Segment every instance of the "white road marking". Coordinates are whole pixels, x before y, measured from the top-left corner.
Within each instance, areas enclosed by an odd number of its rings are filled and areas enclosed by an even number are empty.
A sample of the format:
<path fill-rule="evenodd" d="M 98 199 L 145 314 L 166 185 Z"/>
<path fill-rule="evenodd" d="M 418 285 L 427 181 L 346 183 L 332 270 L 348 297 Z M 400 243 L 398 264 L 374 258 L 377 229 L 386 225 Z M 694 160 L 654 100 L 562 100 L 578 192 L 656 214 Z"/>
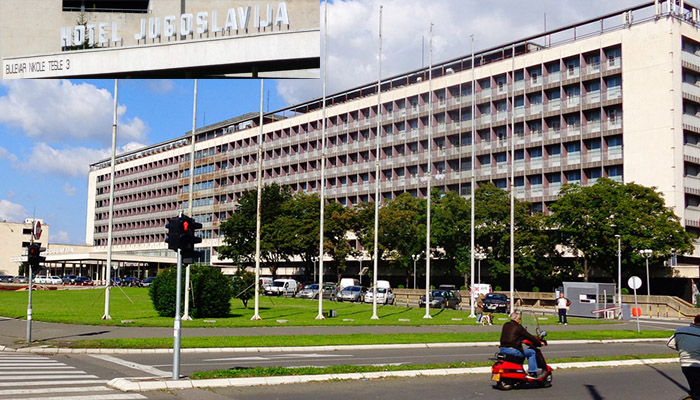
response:
<path fill-rule="evenodd" d="M 45 373 L 40 375 L 27 375 L 5 376 L 0 376 L 0 381 L 21 380 L 47 380 L 47 378 L 54 379 L 70 379 L 81 378 L 79 379 L 88 378 L 93 378 L 97 379 L 99 377 L 92 375 L 52 375 L 48 378 Z M 63 374 L 63 372 L 60 373 Z"/>
<path fill-rule="evenodd" d="M 145 399 L 146 397 L 139 394 L 121 393 L 114 393 L 116 394 L 93 395 L 89 395 L 81 396 L 83 395 L 73 396 L 62 396 L 40 397 L 35 397 L 30 400 L 122 400 L 141 399 Z"/>
<path fill-rule="evenodd" d="M 75 369 L 75 367 L 64 365 L 41 365 L 27 366 L 22 364 L 15 366 L 8 366 L 8 364 L 1 364 L 0 371 L 3 370 L 44 370 L 67 369 Z"/>
<path fill-rule="evenodd" d="M 73 371 L 61 371 L 51 372 L 53 371 L 48 369 L 45 371 L 37 372 L 37 374 L 46 375 L 68 374 L 77 375 L 83 375 L 87 373 L 79 370 Z M 18 375 L 27 374 L 27 372 L 25 371 L 18 371 L 16 372 L 10 371 L 8 372 L 3 372 L 2 374 L 6 376 L 11 375 Z"/>
<path fill-rule="evenodd" d="M 354 357 L 353 355 L 339 354 L 321 354 L 314 353 L 310 354 L 279 354 L 271 355 L 264 357 L 259 356 L 251 357 L 236 357 L 228 358 L 206 359 L 202 361 L 208 362 L 223 361 L 262 361 L 278 359 L 300 358 L 304 359 L 313 358 L 341 358 Z"/>
<path fill-rule="evenodd" d="M 48 388 L 28 389 L 10 389 L 0 390 L 0 395 L 28 395 L 35 394 L 58 393 L 63 393 L 81 391 L 79 392 L 102 391 L 109 391 L 110 388 L 103 386 L 81 386 L 79 389 L 74 387 L 70 387 L 56 388 L 52 387 Z"/>
<path fill-rule="evenodd" d="M 145 365 L 132 362 L 124 360 L 114 357 L 107 355 L 91 355 L 91 357 L 96 358 L 109 362 L 124 366 L 129 368 L 139 370 L 147 373 L 152 375 L 164 377 L 170 376 L 173 374 L 168 372 L 160 370 L 152 366 Z"/>
<path fill-rule="evenodd" d="M 80 379 L 74 380 L 66 379 L 62 379 L 57 381 L 51 381 L 50 385 L 67 385 L 74 384 L 78 385 L 91 384 L 104 384 L 108 382 L 107 380 L 94 379 L 86 380 Z M 48 384 L 43 380 L 36 382 L 21 382 L 21 386 L 44 386 Z M 11 387 L 19 385 L 17 382 L 0 382 L 0 387 Z"/>

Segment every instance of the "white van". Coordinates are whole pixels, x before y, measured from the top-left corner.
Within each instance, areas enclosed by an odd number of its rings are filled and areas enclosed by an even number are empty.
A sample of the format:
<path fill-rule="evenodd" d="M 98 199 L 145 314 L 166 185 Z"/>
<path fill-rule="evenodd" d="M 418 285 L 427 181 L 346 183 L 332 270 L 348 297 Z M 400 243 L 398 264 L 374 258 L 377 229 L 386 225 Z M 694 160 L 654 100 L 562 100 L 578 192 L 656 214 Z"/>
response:
<path fill-rule="evenodd" d="M 278 296 L 282 295 L 289 296 L 293 296 L 297 294 L 298 288 L 298 284 L 295 280 L 291 279 L 275 279 L 270 285 L 268 293 L 272 295 L 276 295 Z"/>
<path fill-rule="evenodd" d="M 471 291 L 472 295 L 472 298 L 476 298 L 478 296 L 482 294 L 485 295 L 492 292 L 492 288 L 490 284 L 474 284 Z"/>
<path fill-rule="evenodd" d="M 338 286 L 338 293 L 340 293 L 341 292 L 343 288 L 353 286 L 361 286 L 359 280 L 354 278 L 341 278 L 340 282 Z"/>
<path fill-rule="evenodd" d="M 268 292 L 273 280 L 272 277 L 260 277 L 260 291 L 264 293 Z"/>

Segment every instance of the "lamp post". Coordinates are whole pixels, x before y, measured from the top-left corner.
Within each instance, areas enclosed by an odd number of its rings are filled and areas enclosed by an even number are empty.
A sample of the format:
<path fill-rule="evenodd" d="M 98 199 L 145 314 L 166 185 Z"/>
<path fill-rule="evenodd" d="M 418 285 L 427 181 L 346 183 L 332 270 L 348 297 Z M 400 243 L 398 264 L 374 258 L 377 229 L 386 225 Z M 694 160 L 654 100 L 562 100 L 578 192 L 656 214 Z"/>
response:
<path fill-rule="evenodd" d="M 413 289 L 416 289 L 416 264 L 420 257 L 420 254 L 415 254 L 413 255 L 412 256 L 414 269 L 413 272 Z"/>
<path fill-rule="evenodd" d="M 313 276 L 314 276 L 313 280 L 315 283 L 317 279 L 316 276 L 316 269 L 317 257 L 311 257 L 311 261 L 313 262 Z"/>
<path fill-rule="evenodd" d="M 645 250 L 640 250 L 640 254 L 645 258 L 646 264 L 647 289 L 647 294 L 649 297 L 650 293 L 650 285 L 649 264 L 649 258 L 652 256 L 653 252 L 651 249 L 643 249 Z"/>
<path fill-rule="evenodd" d="M 476 252 L 475 257 L 478 261 L 478 283 L 481 284 L 481 280 L 480 275 L 481 277 L 481 270 L 480 266 L 481 260 L 486 259 L 486 254 L 481 253 L 477 253 Z"/>
<path fill-rule="evenodd" d="M 617 287 L 618 295 L 619 317 L 621 320 L 622 316 L 622 305 L 621 282 L 621 236 L 618 234 L 614 236 L 617 238 L 618 246 L 617 254 L 618 258 L 618 278 Z"/>

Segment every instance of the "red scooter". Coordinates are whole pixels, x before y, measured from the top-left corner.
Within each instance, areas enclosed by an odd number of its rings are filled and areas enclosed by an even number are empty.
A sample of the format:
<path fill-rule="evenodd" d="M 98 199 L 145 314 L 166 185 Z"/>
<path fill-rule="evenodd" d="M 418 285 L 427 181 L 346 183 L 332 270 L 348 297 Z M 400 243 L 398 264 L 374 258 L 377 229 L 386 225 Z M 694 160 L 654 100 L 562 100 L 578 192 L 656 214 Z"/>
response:
<path fill-rule="evenodd" d="M 500 352 L 496 354 L 496 362 L 492 367 L 492 380 L 496 382 L 495 387 L 502 390 L 509 390 L 524 385 L 535 385 L 541 387 L 550 387 L 552 383 L 552 368 L 547 364 L 541 351 L 532 343 L 523 339 L 523 344 L 536 351 L 536 358 L 539 369 L 538 378 L 534 378 L 529 376 L 523 365 L 525 357 L 520 357 L 504 354 Z M 545 339 L 546 333 L 544 331 L 538 336 L 543 345 L 547 344 Z"/>

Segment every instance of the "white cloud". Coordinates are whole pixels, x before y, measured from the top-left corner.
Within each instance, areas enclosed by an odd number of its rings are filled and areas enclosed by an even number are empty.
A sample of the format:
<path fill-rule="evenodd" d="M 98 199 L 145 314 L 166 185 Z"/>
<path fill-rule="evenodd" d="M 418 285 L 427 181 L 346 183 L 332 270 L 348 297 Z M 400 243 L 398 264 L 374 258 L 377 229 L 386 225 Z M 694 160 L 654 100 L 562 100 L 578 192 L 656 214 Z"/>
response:
<path fill-rule="evenodd" d="M 69 140 L 86 140 L 95 141 L 104 145 L 110 143 L 113 120 L 113 96 L 107 89 L 100 89 L 88 83 L 75 84 L 66 80 L 5 80 L 0 82 L 7 90 L 7 95 L 0 98 L 0 123 L 20 128 L 30 137 L 43 142 L 59 142 Z M 118 131 L 120 141 L 143 141 L 148 130 L 146 125 L 139 117 L 129 118 L 125 116 L 127 109 L 124 105 L 118 107 Z"/>
<path fill-rule="evenodd" d="M 22 205 L 14 203 L 4 199 L 0 201 L 0 220 L 12 222 L 22 222 L 26 218 L 30 216 L 26 209 Z"/>
<path fill-rule="evenodd" d="M 155 79 L 151 80 L 148 80 L 148 85 L 151 91 L 157 94 L 166 94 L 172 92 L 174 89 L 174 82 L 169 79 Z"/>
<path fill-rule="evenodd" d="M 376 82 L 378 78 L 378 55 L 379 5 L 383 4 L 382 29 L 382 77 L 386 78 L 417 69 L 429 65 L 429 25 L 434 22 L 433 41 L 433 64 L 471 54 L 471 33 L 475 38 L 475 51 L 481 51 L 543 32 L 546 12 L 548 30 L 592 18 L 638 4 L 638 0 L 620 0 L 613 2 L 601 0 L 541 0 L 533 3 L 513 0 L 485 2 L 474 0 L 348 0 L 328 3 L 328 64 L 327 93 L 331 94 Z M 289 104 L 295 104 L 322 96 L 322 86 L 319 80 L 278 80 L 277 85 L 278 94 Z M 423 42 L 425 47 L 424 58 L 420 55 Z M 323 22 L 323 3 L 320 17 Z"/>
<path fill-rule="evenodd" d="M 103 159 L 111 157 L 111 149 L 93 149 L 82 147 L 77 147 L 62 149 L 55 149 L 45 143 L 38 143 L 34 145 L 31 153 L 26 160 L 20 161 L 13 164 L 14 168 L 21 170 L 31 171 L 39 173 L 63 176 L 86 176 L 89 171 L 89 165 Z M 131 142 L 117 149 L 117 154 L 137 149 L 143 147 L 143 144 Z M 64 191 L 70 196 L 69 192 L 64 186 Z M 75 190 L 73 187 L 72 191 L 74 194 Z"/>
<path fill-rule="evenodd" d="M 51 234 L 49 240 L 51 243 L 55 244 L 57 243 L 62 244 L 66 244 L 70 243 L 70 239 L 68 233 L 64 231 L 61 231 L 57 233 L 59 234 Z"/>
<path fill-rule="evenodd" d="M 69 182 L 66 182 L 63 187 L 63 190 L 66 195 L 70 197 L 74 196 L 76 193 L 76 188 L 68 183 Z"/>
<path fill-rule="evenodd" d="M 0 160 L 7 160 L 11 162 L 15 162 L 17 161 L 17 157 L 6 149 L 1 146 L 0 147 Z"/>

